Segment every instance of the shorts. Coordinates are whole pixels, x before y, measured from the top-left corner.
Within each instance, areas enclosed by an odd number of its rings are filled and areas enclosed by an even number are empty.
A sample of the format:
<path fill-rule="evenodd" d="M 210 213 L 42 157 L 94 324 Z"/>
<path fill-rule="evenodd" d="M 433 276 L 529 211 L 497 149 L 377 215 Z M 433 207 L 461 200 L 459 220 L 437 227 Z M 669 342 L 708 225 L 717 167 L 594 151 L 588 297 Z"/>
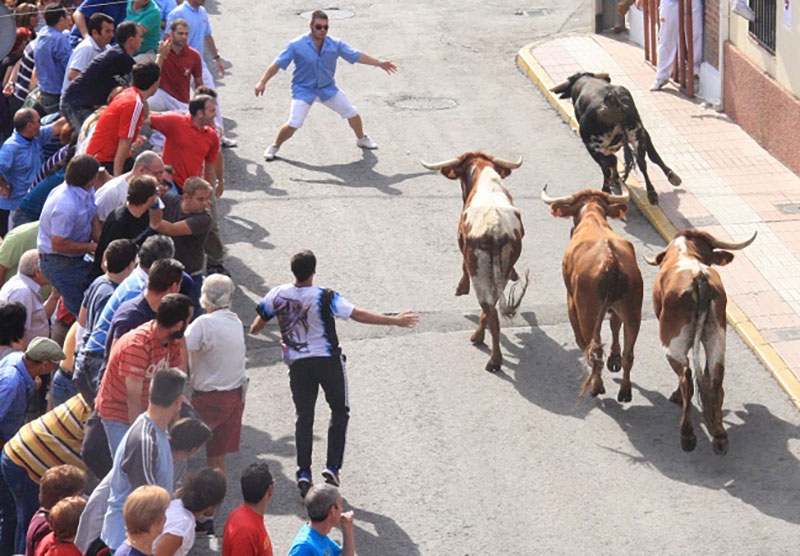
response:
<path fill-rule="evenodd" d="M 212 431 L 212 436 L 206 444 L 207 457 L 215 457 L 231 453 L 239 452 L 241 435 L 244 404 L 241 387 L 230 391 L 211 391 L 207 392 L 195 391 L 192 396 L 191 406 L 198 412 L 205 423 Z"/>
<path fill-rule="evenodd" d="M 324 105 L 338 113 L 344 119 L 349 119 L 358 115 L 358 111 L 350 102 L 346 96 L 342 91 L 338 91 L 333 97 L 325 101 L 320 101 Z M 290 113 L 290 117 L 287 125 L 296 129 L 301 127 L 312 105 L 302 100 L 293 99 L 291 104 Z M 320 97 L 317 97 L 314 102 L 318 101 Z"/>

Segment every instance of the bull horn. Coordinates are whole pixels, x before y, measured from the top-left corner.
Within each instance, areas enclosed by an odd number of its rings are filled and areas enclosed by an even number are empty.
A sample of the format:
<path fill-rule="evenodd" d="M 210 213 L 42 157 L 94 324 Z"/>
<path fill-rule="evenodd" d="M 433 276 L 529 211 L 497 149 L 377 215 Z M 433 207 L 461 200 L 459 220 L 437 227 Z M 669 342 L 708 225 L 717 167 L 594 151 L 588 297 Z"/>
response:
<path fill-rule="evenodd" d="M 600 72 L 602 73 L 596 73 L 593 75 L 597 78 L 606 80 L 610 80 L 610 74 L 605 72 Z"/>
<path fill-rule="evenodd" d="M 502 167 L 509 170 L 514 170 L 520 167 L 523 161 L 523 157 L 520 156 L 516 162 L 512 162 L 501 158 L 494 157 L 494 163 L 498 166 Z"/>
<path fill-rule="evenodd" d="M 739 243 L 729 242 L 720 241 L 715 239 L 713 244 L 713 248 L 718 249 L 735 250 L 739 250 L 744 248 L 750 245 L 755 239 L 757 235 L 757 229 L 750 239 Z"/>
<path fill-rule="evenodd" d="M 566 202 L 570 200 L 572 196 L 561 197 L 557 198 L 550 197 L 546 192 L 547 190 L 548 184 L 545 184 L 541 193 L 541 198 L 543 202 L 549 205 L 559 202 Z"/>
<path fill-rule="evenodd" d="M 655 257 L 649 257 L 645 254 L 643 257 L 645 261 L 646 262 L 650 265 L 655 266 L 659 266 L 659 264 L 656 259 Z"/>
<path fill-rule="evenodd" d="M 419 161 L 424 167 L 428 169 L 437 171 L 445 167 L 454 165 L 458 163 L 459 158 L 455 158 L 437 163 L 428 163 L 422 160 Z"/>
<path fill-rule="evenodd" d="M 623 194 L 621 195 L 616 195 L 608 194 L 608 199 L 609 203 L 627 204 L 630 198 L 630 191 L 624 183 L 621 187 Z"/>

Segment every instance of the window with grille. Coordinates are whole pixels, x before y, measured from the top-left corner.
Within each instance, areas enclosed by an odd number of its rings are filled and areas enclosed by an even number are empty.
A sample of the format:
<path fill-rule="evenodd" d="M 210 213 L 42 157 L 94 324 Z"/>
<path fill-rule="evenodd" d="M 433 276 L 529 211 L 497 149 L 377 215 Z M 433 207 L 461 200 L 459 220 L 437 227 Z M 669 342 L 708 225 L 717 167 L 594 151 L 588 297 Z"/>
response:
<path fill-rule="evenodd" d="M 749 0 L 749 4 L 755 15 L 755 21 L 749 23 L 749 33 L 757 42 L 771 53 L 775 53 L 776 42 L 777 0 Z"/>

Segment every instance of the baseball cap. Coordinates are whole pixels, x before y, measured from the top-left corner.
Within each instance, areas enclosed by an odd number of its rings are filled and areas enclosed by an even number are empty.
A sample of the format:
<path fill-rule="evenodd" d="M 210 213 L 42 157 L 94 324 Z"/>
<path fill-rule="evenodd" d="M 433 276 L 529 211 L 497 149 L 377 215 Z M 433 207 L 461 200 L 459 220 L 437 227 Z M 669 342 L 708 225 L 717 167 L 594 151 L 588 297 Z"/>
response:
<path fill-rule="evenodd" d="M 25 353 L 28 358 L 35 361 L 49 361 L 57 363 L 66 358 L 66 356 L 56 342 L 48 338 L 42 337 L 36 337 L 29 343 Z"/>

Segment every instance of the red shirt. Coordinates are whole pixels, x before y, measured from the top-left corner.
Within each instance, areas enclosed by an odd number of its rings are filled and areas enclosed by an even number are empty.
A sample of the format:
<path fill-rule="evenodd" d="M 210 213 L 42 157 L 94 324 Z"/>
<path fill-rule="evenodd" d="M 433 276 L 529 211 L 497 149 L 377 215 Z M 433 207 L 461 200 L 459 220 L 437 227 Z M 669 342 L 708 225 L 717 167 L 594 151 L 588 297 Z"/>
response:
<path fill-rule="evenodd" d="M 56 540 L 53 533 L 51 532 L 44 538 L 36 549 L 35 556 L 82 556 L 82 554 L 73 542 Z"/>
<path fill-rule="evenodd" d="M 264 525 L 263 516 L 259 515 L 243 503 L 232 512 L 229 516 L 224 529 L 222 556 L 274 556 L 270 538 Z"/>
<path fill-rule="evenodd" d="M 86 153 L 92 155 L 101 162 L 113 162 L 116 152 L 119 139 L 129 139 L 133 142 L 137 137 L 144 118 L 144 110 L 145 104 L 139 91 L 133 87 L 129 87 L 116 96 L 100 116 L 87 147 Z"/>
<path fill-rule="evenodd" d="M 149 388 L 152 378 L 156 371 L 170 367 L 180 367 L 183 363 L 180 341 L 171 340 L 165 347 L 155 336 L 156 321 L 152 320 L 124 334 L 113 346 L 107 367 L 103 376 L 96 400 L 95 407 L 102 419 L 126 423 L 131 423 L 128 413 L 126 379 L 130 378 L 142 382 L 141 405 L 143 411 L 147 409 L 149 402 Z"/>
<path fill-rule="evenodd" d="M 159 87 L 174 98 L 186 104 L 190 102 L 191 76 L 198 82 L 202 80 L 202 66 L 201 57 L 197 50 L 187 46 L 179 53 L 171 50 L 163 63 L 161 70 L 161 79 Z"/>
<path fill-rule="evenodd" d="M 165 164 L 172 165 L 174 169 L 174 178 L 178 186 L 182 188 L 186 178 L 202 175 L 204 164 L 213 164 L 219 152 L 220 144 L 219 138 L 215 130 L 209 126 L 205 126 L 201 129 L 192 123 L 191 115 L 171 113 L 154 114 L 150 118 L 152 128 L 163 133 L 166 139 L 162 154 L 162 158 Z"/>

